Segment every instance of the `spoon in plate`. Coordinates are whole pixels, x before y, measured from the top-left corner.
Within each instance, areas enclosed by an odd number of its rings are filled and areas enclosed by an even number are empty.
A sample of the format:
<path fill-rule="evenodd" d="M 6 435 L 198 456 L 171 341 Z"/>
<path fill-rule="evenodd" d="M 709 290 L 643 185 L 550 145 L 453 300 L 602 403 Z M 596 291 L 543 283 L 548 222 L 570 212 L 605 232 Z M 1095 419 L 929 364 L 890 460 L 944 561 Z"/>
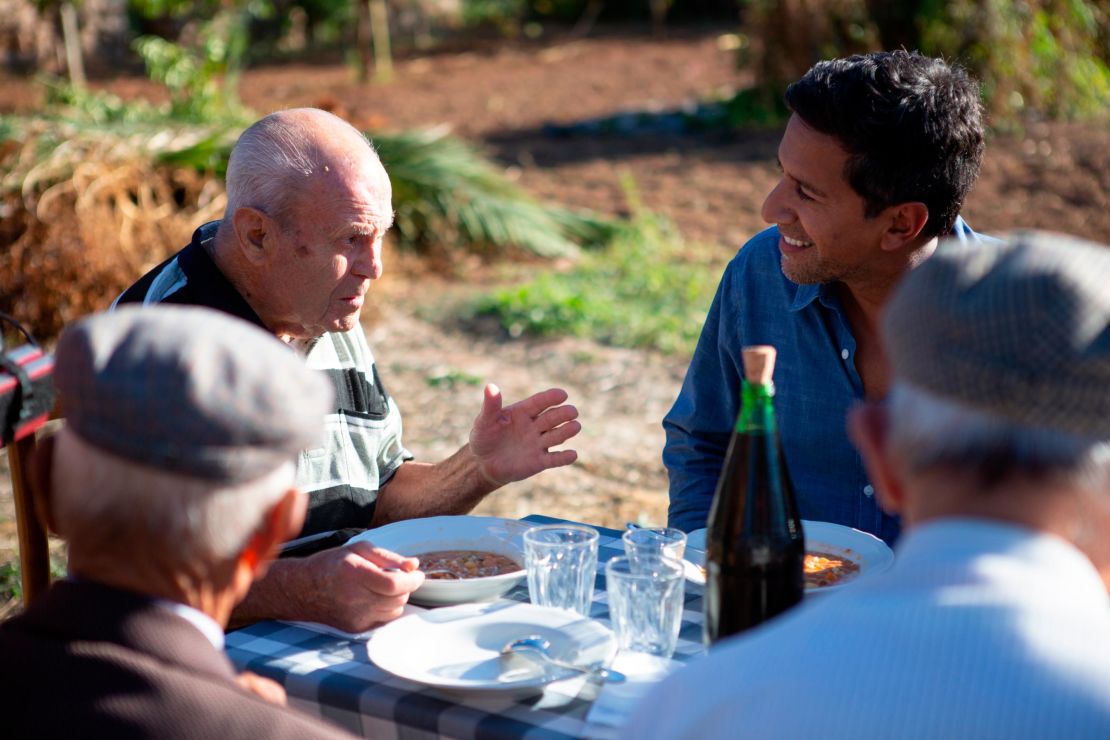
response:
<path fill-rule="evenodd" d="M 626 678 L 622 673 L 606 668 L 598 663 L 584 666 L 578 665 L 555 658 L 549 653 L 550 641 L 539 635 L 528 635 L 508 642 L 501 648 L 500 655 L 510 665 L 521 658 L 536 666 L 545 664 L 582 673 L 600 681 L 615 683 L 623 682 Z"/>

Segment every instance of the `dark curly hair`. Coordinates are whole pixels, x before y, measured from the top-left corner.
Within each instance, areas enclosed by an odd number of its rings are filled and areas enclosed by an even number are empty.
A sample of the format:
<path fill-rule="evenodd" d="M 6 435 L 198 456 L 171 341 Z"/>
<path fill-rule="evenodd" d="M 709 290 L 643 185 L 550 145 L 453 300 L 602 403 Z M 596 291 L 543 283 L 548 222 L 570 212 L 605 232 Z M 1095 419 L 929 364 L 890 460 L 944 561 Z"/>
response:
<path fill-rule="evenodd" d="M 816 131 L 835 137 L 850 155 L 844 173 L 849 184 L 866 202 L 866 217 L 872 217 L 891 205 L 913 201 L 925 202 L 930 215 L 922 233 L 931 238 L 951 231 L 965 198 L 978 175 L 984 148 L 983 117 L 978 84 L 961 68 L 916 52 L 900 51 L 867 54 L 820 62 L 787 88 L 785 99 L 790 110 Z"/>

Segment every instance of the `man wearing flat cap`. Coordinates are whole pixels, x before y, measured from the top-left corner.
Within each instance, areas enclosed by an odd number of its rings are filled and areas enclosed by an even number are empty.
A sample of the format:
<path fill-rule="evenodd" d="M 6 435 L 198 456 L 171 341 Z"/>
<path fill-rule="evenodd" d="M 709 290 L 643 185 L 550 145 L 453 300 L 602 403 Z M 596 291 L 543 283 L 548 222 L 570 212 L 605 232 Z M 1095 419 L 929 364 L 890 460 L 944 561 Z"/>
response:
<path fill-rule="evenodd" d="M 497 487 L 576 460 L 574 450 L 553 450 L 581 431 L 576 412 L 562 389 L 550 389 L 505 407 L 496 385 L 486 385 L 483 404 L 465 445 L 447 460 L 434 464 L 416 462 L 402 444 L 401 412 L 385 390 L 358 318 L 367 292 L 382 272 L 383 239 L 393 220 L 390 180 L 364 135 L 332 114 L 312 109 L 293 109 L 268 115 L 244 131 L 230 157 L 226 178 L 228 202 L 223 220 L 200 227 L 187 247 L 139 280 L 116 303 L 190 303 L 219 309 L 263 328 L 303 354 L 308 365 L 325 371 L 336 389 L 336 405 L 327 417 L 324 444 L 303 452 L 298 459 L 297 484 L 310 495 L 309 513 L 301 535 L 308 536 L 426 516 L 466 513 Z M 236 613 L 234 622 L 271 618 L 302 619 L 328 623 L 348 631 L 360 631 L 399 615 L 408 596 L 419 584 L 415 562 L 363 542 L 298 559 L 283 558 L 252 591 Z"/>
<path fill-rule="evenodd" d="M 22 614 L 0 625 L 0 692 L 5 736 L 16 738 L 339 738 L 344 733 L 283 707 L 282 687 L 258 676 L 236 676 L 223 651 L 223 632 L 233 607 L 265 569 L 282 541 L 300 529 L 306 506 L 304 494 L 294 487 L 294 459 L 300 450 L 318 443 L 334 395 L 327 379 L 259 329 L 208 308 L 156 307 L 146 310 L 131 308 L 82 320 L 64 330 L 57 347 L 55 380 L 67 422 L 40 448 L 44 510 L 51 529 L 68 542 L 68 574 Z"/>
<path fill-rule="evenodd" d="M 678 672 L 647 697 L 627 731 L 628 738 L 808 737 L 839 738 L 1110 738 L 1110 337 L 1110 248 L 1056 235 L 1018 232 L 1001 245 L 947 243 L 906 277 L 883 315 L 882 336 L 892 365 L 893 389 L 885 403 L 864 403 L 850 414 L 850 430 L 888 511 L 901 514 L 906 527 L 892 567 L 797 609 L 762 628 L 720 644 L 703 660 Z"/>

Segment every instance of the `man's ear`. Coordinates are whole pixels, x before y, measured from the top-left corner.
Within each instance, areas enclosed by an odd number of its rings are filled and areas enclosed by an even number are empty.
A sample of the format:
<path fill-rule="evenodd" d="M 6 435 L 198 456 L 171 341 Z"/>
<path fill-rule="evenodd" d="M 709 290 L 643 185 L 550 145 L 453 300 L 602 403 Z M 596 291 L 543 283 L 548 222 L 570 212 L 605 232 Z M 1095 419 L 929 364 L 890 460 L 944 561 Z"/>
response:
<path fill-rule="evenodd" d="M 929 215 L 928 208 L 923 202 L 908 202 L 887 208 L 886 218 L 889 218 L 889 224 L 883 236 L 882 245 L 883 250 L 892 252 L 903 248 L 917 239 L 926 225 Z"/>
<path fill-rule="evenodd" d="M 888 444 L 888 419 L 886 409 L 878 404 L 864 401 L 850 409 L 847 420 L 849 436 L 863 457 L 864 464 L 875 490 L 880 506 L 891 515 L 902 514 L 904 507 L 904 485 L 891 457 Z"/>
<path fill-rule="evenodd" d="M 251 207 L 244 206 L 237 209 L 232 217 L 233 227 L 239 249 L 243 256 L 253 264 L 261 264 L 269 257 L 270 247 L 270 241 L 276 233 L 276 225 L 270 217 L 261 211 Z"/>
<path fill-rule="evenodd" d="M 36 514 L 39 520 L 50 533 L 58 535 L 52 504 L 53 467 L 55 447 L 55 433 L 49 433 L 41 436 L 36 442 L 31 462 L 31 478 L 30 482 Z"/>
<path fill-rule="evenodd" d="M 295 488 L 291 488 L 265 514 L 262 522 L 250 539 L 240 555 L 240 562 L 248 567 L 256 578 L 262 577 L 270 561 L 278 554 L 281 545 L 298 534 L 303 526 L 307 505 L 307 495 Z"/>

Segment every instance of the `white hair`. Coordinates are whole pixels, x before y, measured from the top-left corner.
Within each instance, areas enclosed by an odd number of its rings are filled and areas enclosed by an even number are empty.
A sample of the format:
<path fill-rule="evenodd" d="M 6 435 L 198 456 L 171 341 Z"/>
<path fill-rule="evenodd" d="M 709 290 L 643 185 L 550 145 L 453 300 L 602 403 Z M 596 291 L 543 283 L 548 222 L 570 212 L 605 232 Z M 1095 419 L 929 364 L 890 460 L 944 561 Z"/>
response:
<path fill-rule="evenodd" d="M 167 472 L 119 458 L 93 447 L 63 426 L 57 433 L 53 466 L 52 509 L 60 534 L 67 540 L 77 538 L 95 542 L 96 548 L 136 558 L 152 557 L 173 567 L 194 569 L 201 565 L 214 565 L 239 554 L 262 522 L 264 516 L 292 486 L 296 470 L 291 460 L 258 479 L 234 485 L 218 485 L 210 481 Z"/>
<path fill-rule="evenodd" d="M 224 218 L 229 220 L 240 207 L 251 207 L 262 211 L 280 222 L 284 221 L 293 198 L 308 177 L 321 167 L 322 153 L 310 131 L 303 116 L 283 115 L 279 112 L 265 117 L 248 127 L 239 138 L 230 155 L 226 176 L 227 203 Z M 336 116 L 335 121 L 344 124 L 367 144 L 370 151 L 374 151 L 372 145 L 362 132 Z"/>
<path fill-rule="evenodd" d="M 938 468 L 956 469 L 976 474 L 983 485 L 989 487 L 1015 475 L 1053 480 L 1095 491 L 1107 491 L 1110 487 L 1110 440 L 1081 437 L 1053 430 L 1019 425 L 945 399 L 914 386 L 898 382 L 888 396 L 890 444 L 896 455 L 915 472 Z"/>

